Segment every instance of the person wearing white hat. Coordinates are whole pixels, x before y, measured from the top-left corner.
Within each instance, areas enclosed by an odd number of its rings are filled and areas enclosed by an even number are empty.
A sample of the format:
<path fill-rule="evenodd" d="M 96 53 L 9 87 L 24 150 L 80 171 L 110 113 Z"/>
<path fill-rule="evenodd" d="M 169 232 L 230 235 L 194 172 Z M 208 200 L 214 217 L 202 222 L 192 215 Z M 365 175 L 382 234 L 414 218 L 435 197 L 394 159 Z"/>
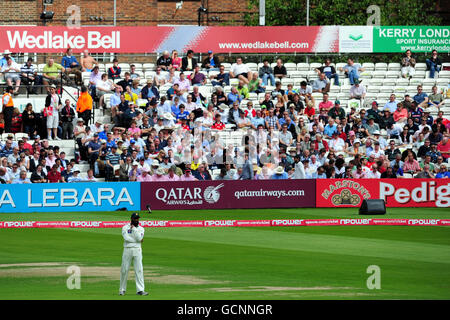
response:
<path fill-rule="evenodd" d="M 12 52 L 7 49 L 3 52 L 3 56 L 1 60 L 0 58 L 0 68 L 4 66 L 3 65 L 7 63 L 7 60 L 6 60 L 9 56 L 13 61 L 14 63 L 15 61 L 15 59 L 9 55 L 13 54 L 12 53 Z"/>
<path fill-rule="evenodd" d="M 275 179 L 279 180 L 288 179 L 288 175 L 287 173 L 282 166 L 278 166 L 275 170 L 274 174 L 272 175 L 271 179 Z"/>
<path fill-rule="evenodd" d="M 154 175 L 152 177 L 152 181 L 156 182 L 167 181 L 166 177 L 165 176 L 165 170 L 161 167 L 159 167 L 156 171 Z"/>
<path fill-rule="evenodd" d="M 82 182 L 83 180 L 83 178 L 79 176 L 80 171 L 79 167 L 75 166 L 72 170 L 72 177 L 71 175 L 68 179 L 69 184 L 71 182 Z"/>
<path fill-rule="evenodd" d="M 14 62 L 12 58 L 8 56 L 6 59 L 6 63 L 1 67 L 1 71 L 4 75 L 6 82 L 8 86 L 13 86 L 13 81 L 15 82 L 15 86 L 14 95 L 18 95 L 19 90 L 21 81 L 20 74 L 20 66 L 15 62 Z"/>
<path fill-rule="evenodd" d="M 148 182 L 153 181 L 152 177 L 149 173 L 150 169 L 145 166 L 143 166 L 141 171 L 142 171 L 141 175 L 138 176 L 137 179 L 138 182 Z"/>

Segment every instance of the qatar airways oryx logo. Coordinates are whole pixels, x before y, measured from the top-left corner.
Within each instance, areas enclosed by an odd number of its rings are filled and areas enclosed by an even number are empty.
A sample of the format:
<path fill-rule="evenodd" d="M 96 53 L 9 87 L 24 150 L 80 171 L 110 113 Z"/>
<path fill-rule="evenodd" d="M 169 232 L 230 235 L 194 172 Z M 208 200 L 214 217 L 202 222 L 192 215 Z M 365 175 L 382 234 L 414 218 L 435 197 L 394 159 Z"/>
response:
<path fill-rule="evenodd" d="M 67 31 L 58 32 L 50 31 L 44 31 L 39 34 L 30 34 L 27 30 L 21 31 L 14 31 L 8 30 L 6 31 L 10 49 L 63 49 L 69 48 L 78 49 L 120 49 L 120 31 L 113 31 L 107 34 L 96 31 L 87 31 L 87 35 L 82 35 Z"/>
<path fill-rule="evenodd" d="M 223 183 L 216 186 L 210 186 L 205 189 L 204 193 L 204 197 L 205 201 L 211 204 L 218 202 L 218 201 L 220 198 L 220 193 L 218 190 L 222 188 L 224 185 Z"/>

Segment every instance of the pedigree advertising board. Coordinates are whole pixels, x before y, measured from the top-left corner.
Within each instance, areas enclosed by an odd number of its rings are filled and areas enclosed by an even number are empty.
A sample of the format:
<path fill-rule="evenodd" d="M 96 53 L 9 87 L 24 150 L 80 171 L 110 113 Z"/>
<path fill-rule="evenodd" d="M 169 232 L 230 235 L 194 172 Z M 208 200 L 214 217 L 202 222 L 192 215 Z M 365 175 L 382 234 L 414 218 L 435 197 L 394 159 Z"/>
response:
<path fill-rule="evenodd" d="M 360 207 L 364 199 L 385 199 L 387 207 L 450 207 L 450 184 L 448 180 L 444 179 L 359 179 L 318 179 L 316 182 L 316 207 Z"/>

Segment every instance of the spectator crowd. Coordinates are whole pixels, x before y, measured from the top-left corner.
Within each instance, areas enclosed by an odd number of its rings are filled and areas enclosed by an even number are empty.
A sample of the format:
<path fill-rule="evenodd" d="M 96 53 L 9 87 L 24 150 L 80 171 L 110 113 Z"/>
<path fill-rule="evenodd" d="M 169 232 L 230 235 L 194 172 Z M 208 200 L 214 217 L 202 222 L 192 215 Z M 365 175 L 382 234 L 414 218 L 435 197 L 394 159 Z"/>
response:
<path fill-rule="evenodd" d="M 450 123 L 441 109 L 447 94 L 434 85 L 431 92 L 424 92 L 422 85 L 418 85 L 416 95 L 399 97 L 392 93 L 389 101 L 383 105 L 374 100 L 368 109 L 360 107 L 343 108 L 339 100 L 331 101 L 329 97 L 331 85 L 340 85 L 339 74 L 329 58 L 317 69 L 318 77 L 309 83 L 303 80 L 297 89 L 292 83 L 284 87 L 281 81 L 288 75 L 282 59 L 276 59 L 274 67 L 266 60 L 257 72 L 253 72 L 239 56 L 228 71 L 211 50 L 203 61 L 198 61 L 191 49 L 182 59 L 176 51 L 163 53 L 157 60 L 154 77 L 145 80 L 132 64 L 129 71 L 122 72 L 118 59 L 114 59 L 113 65 L 103 72 L 86 50 L 79 63 L 69 48 L 59 65 L 51 57 L 39 76 L 30 59 L 20 68 L 9 53 L 5 52 L 0 64 L 7 86 L 2 98 L 2 112 L 0 116 L 0 130 L 8 135 L 0 143 L 0 183 L 29 183 L 95 181 L 100 178 L 110 181 L 166 181 L 353 178 L 449 178 L 448 161 L 450 154 Z M 13 103 L 22 82 L 33 93 L 40 84 L 48 92 L 43 112 L 34 112 L 30 102 L 21 114 Z M 349 58 L 347 64 L 340 69 L 351 84 L 348 98 L 365 100 L 366 89 L 360 75 L 364 68 Z M 58 88 L 62 82 L 71 81 L 82 91 L 75 106 L 68 100 L 62 101 Z M 407 78 L 414 75 L 415 61 L 408 49 L 401 63 L 401 76 Z M 75 155 L 67 155 L 51 141 L 73 139 L 77 145 Z M 427 64 L 431 77 L 439 73 L 441 63 L 434 50 Z M 111 121 L 92 120 L 94 107 L 111 113 Z M 91 72 L 88 83 L 82 84 L 82 72 Z M 88 172 L 81 172 L 79 164 L 89 164 Z M 200 88 L 213 85 L 211 93 Z M 430 110 L 438 110 L 437 116 L 433 117 Z M 14 135 L 19 133 L 21 138 L 16 140 Z M 316 101 L 318 92 L 322 101 Z M 224 90 L 235 82 L 228 91 Z"/>

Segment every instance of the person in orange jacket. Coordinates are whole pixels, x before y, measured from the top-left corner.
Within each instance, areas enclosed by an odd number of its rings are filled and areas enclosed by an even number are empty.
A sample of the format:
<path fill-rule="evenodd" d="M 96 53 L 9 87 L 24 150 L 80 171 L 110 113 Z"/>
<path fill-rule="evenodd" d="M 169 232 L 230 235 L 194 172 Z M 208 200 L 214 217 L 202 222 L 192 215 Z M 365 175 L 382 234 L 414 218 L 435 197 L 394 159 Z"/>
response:
<path fill-rule="evenodd" d="M 81 93 L 79 97 L 77 102 L 77 106 L 76 110 L 78 114 L 79 118 L 83 119 L 85 124 L 87 125 L 88 124 L 91 117 L 91 113 L 93 105 L 93 100 L 91 96 L 87 91 L 87 87 L 83 86 L 81 88 Z"/>

